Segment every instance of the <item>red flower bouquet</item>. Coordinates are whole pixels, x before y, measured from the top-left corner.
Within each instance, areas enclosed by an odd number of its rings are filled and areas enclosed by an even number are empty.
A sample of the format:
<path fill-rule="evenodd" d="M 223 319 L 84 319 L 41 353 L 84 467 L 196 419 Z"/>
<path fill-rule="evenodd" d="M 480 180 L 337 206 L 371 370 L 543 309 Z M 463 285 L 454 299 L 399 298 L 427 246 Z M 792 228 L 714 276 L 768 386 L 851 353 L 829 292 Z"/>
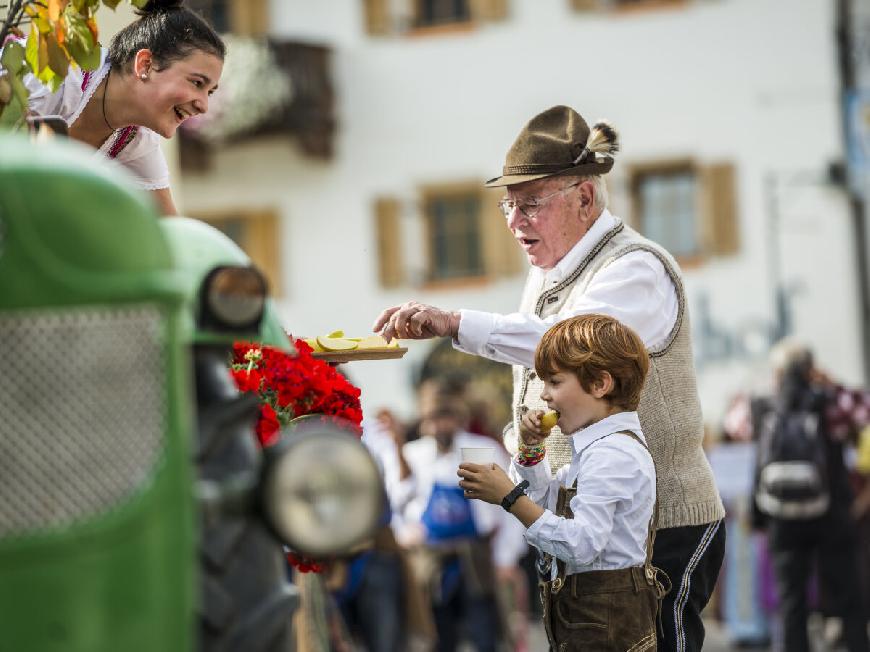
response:
<path fill-rule="evenodd" d="M 279 429 L 301 415 L 320 414 L 326 419 L 342 419 L 342 426 L 354 428 L 361 435 L 362 410 L 360 404 L 360 390 L 349 382 L 330 365 L 313 357 L 311 347 L 298 338 L 294 343 L 297 350 L 296 356 L 274 348 L 248 343 L 235 343 L 230 371 L 240 392 L 256 392 L 260 398 L 260 413 L 256 426 L 256 436 L 262 447 L 267 447 L 279 441 Z M 323 568 L 322 564 L 291 551 L 286 554 L 289 563 L 301 572 L 320 572 Z"/>
<path fill-rule="evenodd" d="M 240 392 L 257 392 L 261 398 L 260 416 L 257 423 L 256 432 L 260 444 L 265 447 L 277 442 L 279 429 L 298 417 L 309 414 L 319 414 L 343 420 L 361 434 L 362 411 L 360 405 L 360 390 L 349 382 L 330 365 L 311 356 L 311 347 L 298 338 L 294 343 L 298 353 L 294 355 L 271 347 L 263 347 L 250 343 L 235 343 L 231 372 Z"/>

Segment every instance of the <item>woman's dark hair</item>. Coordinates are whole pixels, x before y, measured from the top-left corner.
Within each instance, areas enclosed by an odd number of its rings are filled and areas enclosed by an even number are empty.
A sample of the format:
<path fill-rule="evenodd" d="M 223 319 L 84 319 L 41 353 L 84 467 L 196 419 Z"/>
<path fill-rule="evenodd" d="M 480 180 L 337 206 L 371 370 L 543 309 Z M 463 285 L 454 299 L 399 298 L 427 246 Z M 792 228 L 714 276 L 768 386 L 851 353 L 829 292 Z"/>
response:
<path fill-rule="evenodd" d="M 115 35 L 110 44 L 108 58 L 112 68 L 118 70 L 126 68 L 140 49 L 150 49 L 157 68 L 165 68 L 173 62 L 184 58 L 195 51 L 203 51 L 224 59 L 226 51 L 226 47 L 219 35 L 198 15 L 182 6 L 182 0 L 150 0 L 142 9 L 135 12 L 141 17 Z"/>

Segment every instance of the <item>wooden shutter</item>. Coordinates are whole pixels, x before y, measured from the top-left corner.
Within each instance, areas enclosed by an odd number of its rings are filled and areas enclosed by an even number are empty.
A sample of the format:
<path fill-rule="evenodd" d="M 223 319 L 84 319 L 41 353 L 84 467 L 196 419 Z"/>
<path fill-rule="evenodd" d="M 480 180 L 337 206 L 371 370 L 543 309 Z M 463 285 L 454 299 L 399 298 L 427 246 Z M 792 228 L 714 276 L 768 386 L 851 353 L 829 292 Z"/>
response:
<path fill-rule="evenodd" d="M 254 211 L 242 211 L 235 212 L 194 214 L 194 216 L 222 231 L 233 239 L 265 276 L 269 285 L 270 296 L 279 297 L 283 294 L 281 268 L 279 218 L 276 212 L 270 210 Z"/>
<path fill-rule="evenodd" d="M 600 8 L 600 0 L 571 0 L 571 4 L 572 8 L 576 11 L 585 11 L 596 10 Z"/>
<path fill-rule="evenodd" d="M 268 19 L 268 0 L 233 0 L 230 4 L 230 22 L 233 33 L 244 36 L 262 36 L 267 33 Z"/>
<path fill-rule="evenodd" d="M 390 4 L 389 0 L 365 0 L 364 5 L 366 32 L 370 35 L 377 36 L 389 35 L 391 31 L 391 20 L 389 8 Z"/>
<path fill-rule="evenodd" d="M 504 20 L 507 16 L 507 0 L 469 0 L 469 6 L 471 15 L 473 20 L 483 22 Z"/>
<path fill-rule="evenodd" d="M 524 268 L 521 250 L 507 227 L 505 218 L 498 206 L 498 202 L 504 195 L 504 188 L 485 188 L 481 192 L 480 230 L 484 263 L 487 274 L 494 277 L 509 276 L 522 272 Z"/>
<path fill-rule="evenodd" d="M 374 207 L 375 228 L 377 239 L 378 265 L 379 280 L 382 287 L 389 288 L 400 286 L 404 280 L 403 276 L 404 263 L 402 255 L 402 239 L 400 219 L 401 215 L 401 206 L 397 198 L 382 197 L 375 200 Z"/>
<path fill-rule="evenodd" d="M 705 166 L 699 168 L 699 174 L 701 205 L 701 234 L 705 253 L 716 255 L 729 255 L 737 253 L 739 246 L 739 231 L 736 194 L 735 169 L 731 163 L 718 163 Z"/>

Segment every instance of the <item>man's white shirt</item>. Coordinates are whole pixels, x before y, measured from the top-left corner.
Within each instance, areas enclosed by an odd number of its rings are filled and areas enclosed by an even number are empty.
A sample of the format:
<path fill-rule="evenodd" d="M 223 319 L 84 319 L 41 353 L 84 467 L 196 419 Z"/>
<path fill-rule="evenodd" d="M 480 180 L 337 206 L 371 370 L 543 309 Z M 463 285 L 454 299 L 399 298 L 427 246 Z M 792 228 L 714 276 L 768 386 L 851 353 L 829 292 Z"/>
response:
<path fill-rule="evenodd" d="M 509 474 L 514 481 L 528 480 L 530 485 L 526 492 L 530 499 L 547 510 L 526 531 L 525 538 L 531 545 L 566 562 L 566 574 L 597 570 L 611 570 L 643 565 L 646 557 L 646 540 L 655 500 L 655 468 L 650 454 L 639 442 L 620 432 L 631 431 L 644 441 L 636 412 L 622 412 L 608 417 L 570 435 L 573 449 L 572 462 L 559 469 L 553 478 L 547 458 L 532 467 L 522 467 L 513 459 Z M 559 486 L 570 487 L 577 479 L 577 494 L 570 502 L 573 520 L 555 515 Z"/>
<path fill-rule="evenodd" d="M 454 342 L 456 349 L 505 363 L 534 368 L 534 352 L 544 333 L 557 322 L 577 315 L 596 313 L 609 315 L 635 331 L 648 349 L 655 349 L 666 341 L 675 326 L 678 313 L 678 300 L 675 286 L 660 260 L 648 251 L 632 251 L 613 261 L 594 276 L 580 300 L 566 306 L 558 313 L 545 319 L 532 315 L 517 312 L 504 315 L 471 310 L 462 310 L 458 336 Z M 555 286 L 574 270 L 606 233 L 616 226 L 617 219 L 605 209 L 589 230 L 554 268 L 546 271 L 535 267 L 530 268 L 531 283 L 539 283 L 543 291 Z"/>

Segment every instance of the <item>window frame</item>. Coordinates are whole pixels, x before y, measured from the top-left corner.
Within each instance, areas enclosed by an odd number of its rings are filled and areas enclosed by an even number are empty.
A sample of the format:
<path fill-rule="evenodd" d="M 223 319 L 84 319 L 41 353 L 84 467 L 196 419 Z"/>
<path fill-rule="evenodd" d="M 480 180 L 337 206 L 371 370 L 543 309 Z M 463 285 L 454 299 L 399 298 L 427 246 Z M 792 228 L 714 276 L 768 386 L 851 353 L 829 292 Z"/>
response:
<path fill-rule="evenodd" d="M 190 216 L 223 231 L 220 225 L 240 220 L 246 228 L 241 242 L 234 240 L 264 275 L 267 279 L 270 297 L 283 298 L 283 283 L 281 247 L 281 220 L 279 212 L 275 209 L 258 209 L 240 208 L 236 210 L 229 209 L 198 211 L 191 212 Z"/>
<path fill-rule="evenodd" d="M 689 255 L 674 255 L 675 259 L 682 268 L 696 268 L 703 264 L 709 256 L 704 239 L 704 217 L 702 213 L 702 197 L 704 193 L 703 180 L 698 164 L 692 158 L 678 158 L 651 161 L 627 165 L 627 177 L 631 209 L 631 224 L 642 236 L 647 237 L 643 222 L 643 209 L 641 193 L 642 179 L 654 176 L 676 176 L 687 172 L 693 175 L 695 186 L 694 224 L 696 231 L 697 253 Z M 658 243 L 669 251 L 666 243 Z"/>
<path fill-rule="evenodd" d="M 487 266 L 481 221 L 485 208 L 483 204 L 484 200 L 479 183 L 467 182 L 452 182 L 450 183 L 428 184 L 419 188 L 420 206 L 424 247 L 422 252 L 425 262 L 425 273 L 422 285 L 423 289 L 438 289 L 475 286 L 488 283 L 492 276 Z M 473 197 L 477 200 L 479 209 L 475 217 L 476 221 L 475 227 L 477 234 L 478 256 L 481 270 L 479 274 L 459 276 L 447 278 L 435 278 L 434 271 L 433 248 L 434 244 L 433 219 L 431 204 L 439 199 Z"/>

